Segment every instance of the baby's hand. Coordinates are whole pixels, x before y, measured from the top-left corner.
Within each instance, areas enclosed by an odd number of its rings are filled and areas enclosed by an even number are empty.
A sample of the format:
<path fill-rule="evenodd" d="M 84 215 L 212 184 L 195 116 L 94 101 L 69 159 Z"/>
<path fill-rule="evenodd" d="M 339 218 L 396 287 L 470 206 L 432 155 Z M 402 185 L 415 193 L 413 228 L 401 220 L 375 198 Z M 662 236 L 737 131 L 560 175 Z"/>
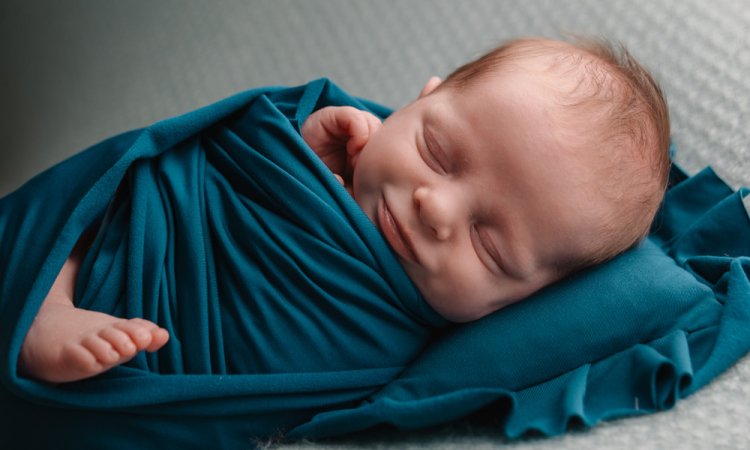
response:
<path fill-rule="evenodd" d="M 330 106 L 320 109 L 309 116 L 302 126 L 301 131 L 303 138 L 345 187 L 350 187 L 353 169 L 356 165 L 358 156 L 362 149 L 372 136 L 381 126 L 380 120 L 372 114 L 349 106 L 337 107 Z"/>

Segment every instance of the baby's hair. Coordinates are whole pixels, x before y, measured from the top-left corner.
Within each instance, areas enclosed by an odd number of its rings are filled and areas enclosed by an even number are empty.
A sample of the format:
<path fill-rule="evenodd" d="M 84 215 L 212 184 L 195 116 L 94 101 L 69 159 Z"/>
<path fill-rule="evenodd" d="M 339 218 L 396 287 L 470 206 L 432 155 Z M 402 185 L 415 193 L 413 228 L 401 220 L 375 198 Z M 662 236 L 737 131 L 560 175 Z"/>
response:
<path fill-rule="evenodd" d="M 661 89 L 649 72 L 635 60 L 621 42 L 616 46 L 601 38 L 579 38 L 569 43 L 539 38 L 526 38 L 509 41 L 477 59 L 458 68 L 445 79 L 439 89 L 453 88 L 461 90 L 492 74 L 508 68 L 522 67 L 523 62 L 533 59 L 543 62 L 543 72 L 557 77 L 550 86 L 565 114 L 560 114 L 559 122 L 585 121 L 590 124 L 585 137 L 565 136 L 566 140 L 576 143 L 589 154 L 599 152 L 596 183 L 587 188 L 591 196 L 602 198 L 610 205 L 600 217 L 602 225 L 592 252 L 574 261 L 563 261 L 558 269 L 561 274 L 568 274 L 583 268 L 609 259 L 635 245 L 646 236 L 666 190 L 670 165 L 669 150 L 670 125 L 667 104 Z"/>

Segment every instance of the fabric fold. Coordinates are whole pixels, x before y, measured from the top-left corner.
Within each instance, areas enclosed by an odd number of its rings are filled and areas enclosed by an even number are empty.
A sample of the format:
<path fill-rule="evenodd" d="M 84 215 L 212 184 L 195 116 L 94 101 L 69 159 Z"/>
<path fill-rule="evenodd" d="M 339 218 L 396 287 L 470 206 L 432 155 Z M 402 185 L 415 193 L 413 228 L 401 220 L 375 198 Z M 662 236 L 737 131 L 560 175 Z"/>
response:
<path fill-rule="evenodd" d="M 750 350 L 750 221 L 742 202 L 747 190 L 734 193 L 708 169 L 690 178 L 675 166 L 669 191 L 648 240 L 614 260 L 576 275 L 474 323 L 449 327 L 423 300 L 372 223 L 300 137 L 299 127 L 311 112 L 326 105 L 350 105 L 386 117 L 391 111 L 374 103 L 349 96 L 328 80 L 317 80 L 301 87 L 254 89 L 190 113 L 108 139 L 55 166 L 0 201 L 0 407 L 3 435 L 27 437 L 29 446 L 99 448 L 103 438 L 114 448 L 161 448 L 164 441 L 176 447 L 248 447 L 254 438 L 285 433 L 289 438 L 335 436 L 386 424 L 403 430 L 429 427 L 476 415 L 490 415 L 510 439 L 534 432 L 553 435 L 609 419 L 666 409 L 703 386 Z M 126 317 L 146 317 L 169 329 L 172 337 L 167 347 L 87 380 L 55 386 L 20 377 L 15 369 L 22 341 L 44 297 L 78 238 L 89 228 L 97 234 L 79 273 L 75 302 L 82 307 Z M 34 432 L 44 422 L 46 433 Z"/>
<path fill-rule="evenodd" d="M 206 430 L 220 431 L 238 442 L 294 426 L 320 411 L 356 403 L 397 376 L 428 342 L 435 328 L 446 324 L 425 302 L 374 225 L 300 136 L 299 125 L 314 109 L 329 105 L 348 105 L 366 109 L 369 103 L 350 96 L 323 78 L 299 87 L 254 89 L 193 112 L 109 139 L 51 168 L 0 201 L 0 293 L 0 358 L 4 413 L 17 408 L 28 411 L 6 426 L 16 434 L 39 423 L 30 417 L 47 413 L 42 405 L 54 405 L 92 428 L 106 428 L 126 414 L 144 417 L 140 429 L 163 423 L 162 436 L 170 436 L 180 418 L 203 417 Z M 171 341 L 156 353 L 139 353 L 134 359 L 91 379 L 55 386 L 20 377 L 15 368 L 22 341 L 40 305 L 73 245 L 87 229 L 96 234 L 76 279 L 75 305 L 123 317 L 144 317 L 168 329 Z M 59 431 L 58 439 L 76 439 L 76 427 Z M 150 444 L 132 436 L 129 449 Z M 387 109 L 372 104 L 375 112 L 387 114 Z"/>
<path fill-rule="evenodd" d="M 601 421 L 667 409 L 705 385 L 750 350 L 750 222 L 742 201 L 746 189 L 734 193 L 709 169 L 689 178 L 676 166 L 671 187 L 649 238 L 636 248 L 601 266 L 591 269 L 468 326 L 446 333 L 430 345 L 400 376 L 355 408 L 324 412 L 289 433 L 294 437 L 319 437 L 354 432 L 385 424 L 400 429 L 435 426 L 477 414 L 490 415 L 509 439 L 532 433 L 555 435 L 580 426 L 592 426 Z"/>

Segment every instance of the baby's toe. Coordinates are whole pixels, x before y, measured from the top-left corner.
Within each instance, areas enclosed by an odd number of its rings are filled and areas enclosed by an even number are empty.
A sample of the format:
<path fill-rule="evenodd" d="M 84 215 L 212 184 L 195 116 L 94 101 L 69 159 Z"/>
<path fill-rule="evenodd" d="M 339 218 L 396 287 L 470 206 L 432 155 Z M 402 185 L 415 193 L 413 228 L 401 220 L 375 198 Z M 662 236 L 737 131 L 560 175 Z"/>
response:
<path fill-rule="evenodd" d="M 103 365 L 98 361 L 96 356 L 86 347 L 80 343 L 75 343 L 71 342 L 63 345 L 62 348 L 61 358 L 65 367 L 74 372 L 87 375 L 97 373 L 103 369 Z"/>
<path fill-rule="evenodd" d="M 152 339 L 151 328 L 157 328 L 156 325 L 151 322 L 141 319 L 135 318 L 132 319 L 121 321 L 115 324 L 115 327 L 128 335 L 137 348 L 137 350 L 142 350 L 151 344 Z"/>
<path fill-rule="evenodd" d="M 150 331 L 152 336 L 151 342 L 146 349 L 147 351 L 152 352 L 157 350 L 166 344 L 169 339 L 169 335 L 168 331 L 162 328 L 156 327 Z"/>
<path fill-rule="evenodd" d="M 115 364 L 120 360 L 120 355 L 109 342 L 96 334 L 91 334 L 93 335 L 86 336 L 81 342 L 82 347 L 90 352 L 96 360 L 104 366 L 110 366 Z"/>
<path fill-rule="evenodd" d="M 103 329 L 98 333 L 100 337 L 110 343 L 116 352 L 119 353 L 120 357 L 131 357 L 136 354 L 137 349 L 130 336 L 126 332 L 114 327 L 109 327 Z"/>

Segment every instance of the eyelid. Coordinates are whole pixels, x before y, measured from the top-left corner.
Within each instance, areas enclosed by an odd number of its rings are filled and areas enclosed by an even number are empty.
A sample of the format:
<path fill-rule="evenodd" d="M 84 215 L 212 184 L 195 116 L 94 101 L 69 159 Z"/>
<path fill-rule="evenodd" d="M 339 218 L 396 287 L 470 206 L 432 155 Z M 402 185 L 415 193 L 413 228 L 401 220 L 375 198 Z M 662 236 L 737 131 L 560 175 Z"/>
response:
<path fill-rule="evenodd" d="M 489 243 L 482 237 L 478 228 L 476 225 L 472 225 L 471 232 L 479 243 L 481 250 L 476 250 L 481 261 L 491 272 L 498 274 L 504 274 L 506 273 L 498 254 L 494 246 L 491 242 Z M 492 263 L 491 265 L 487 264 L 485 260 L 488 257 Z M 487 256 L 484 257 L 479 253 L 483 253 Z"/>
<path fill-rule="evenodd" d="M 428 155 L 423 155 L 424 151 L 420 151 L 420 153 L 427 164 L 436 172 L 445 175 L 449 173 L 448 169 L 441 160 L 440 155 L 438 155 L 440 149 L 435 142 L 429 131 L 425 129 L 423 132 L 423 139 L 425 150 Z"/>

